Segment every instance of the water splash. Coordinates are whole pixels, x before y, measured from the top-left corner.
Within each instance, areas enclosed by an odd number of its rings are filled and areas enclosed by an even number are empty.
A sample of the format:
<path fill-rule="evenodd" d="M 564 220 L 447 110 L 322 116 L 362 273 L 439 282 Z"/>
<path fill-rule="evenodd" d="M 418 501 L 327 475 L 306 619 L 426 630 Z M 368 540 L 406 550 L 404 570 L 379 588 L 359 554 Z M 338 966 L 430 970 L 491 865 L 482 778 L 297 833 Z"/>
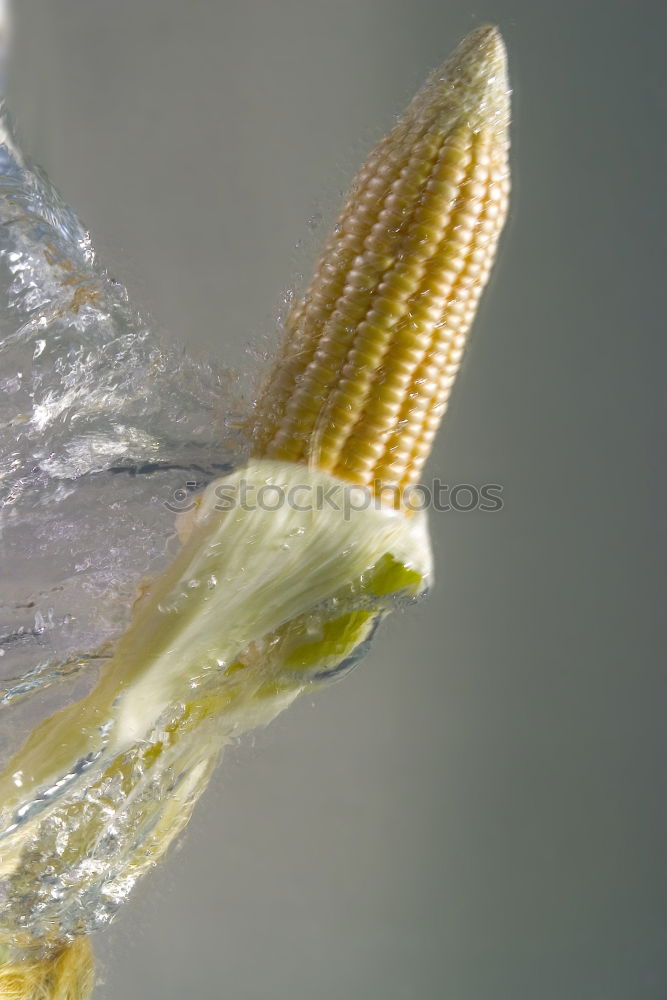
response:
<path fill-rule="evenodd" d="M 247 444 L 238 430 L 243 391 L 235 373 L 191 357 L 130 305 L 125 289 L 98 264 L 88 233 L 42 172 L 19 150 L 4 103 L 0 110 L 0 706 L 4 706 L 3 740 L 8 743 L 12 729 L 6 707 L 62 678 L 70 681 L 88 666 L 106 658 L 113 641 L 126 627 L 141 578 L 161 570 L 173 551 L 173 497 L 202 486 L 240 460 Z M 32 699 L 31 720 L 46 710 Z"/>

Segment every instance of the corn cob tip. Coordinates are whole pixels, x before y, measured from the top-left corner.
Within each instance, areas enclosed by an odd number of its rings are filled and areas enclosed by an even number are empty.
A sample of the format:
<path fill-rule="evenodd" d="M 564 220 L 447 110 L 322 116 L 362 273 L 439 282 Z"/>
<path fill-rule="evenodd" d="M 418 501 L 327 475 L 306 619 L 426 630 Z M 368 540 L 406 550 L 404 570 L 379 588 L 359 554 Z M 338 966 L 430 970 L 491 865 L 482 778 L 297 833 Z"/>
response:
<path fill-rule="evenodd" d="M 481 128 L 502 134 L 508 127 L 510 115 L 510 91 L 508 79 L 506 49 L 500 32 L 496 26 L 486 25 L 473 31 L 463 39 L 444 64 L 433 72 L 415 97 L 409 110 L 421 120 L 456 118 L 459 122 L 467 118 L 467 124 L 474 133 Z"/>

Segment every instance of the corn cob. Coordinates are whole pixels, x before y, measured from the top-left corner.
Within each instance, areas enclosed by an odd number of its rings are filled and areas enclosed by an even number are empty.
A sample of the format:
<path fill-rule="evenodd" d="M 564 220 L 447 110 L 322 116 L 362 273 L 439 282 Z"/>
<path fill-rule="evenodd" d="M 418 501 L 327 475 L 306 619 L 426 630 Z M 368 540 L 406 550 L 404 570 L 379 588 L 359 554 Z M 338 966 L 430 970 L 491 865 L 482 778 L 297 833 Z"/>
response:
<path fill-rule="evenodd" d="M 305 295 L 288 314 L 281 354 L 260 396 L 253 433 L 256 454 L 270 458 L 308 463 L 377 492 L 416 484 L 445 409 L 480 295 L 487 280 L 507 208 L 509 187 L 508 140 L 509 103 L 504 47 L 497 29 L 485 27 L 468 36 L 441 70 L 432 75 L 393 130 L 378 145 L 356 179 Z"/>
<path fill-rule="evenodd" d="M 0 776 L 0 837 L 0 877 L 5 876 L 8 911 L 0 922 L 0 1000 L 82 1000 L 90 994 L 92 978 L 88 945 L 64 934 L 41 892 L 66 857 L 68 886 L 94 891 L 106 860 L 101 852 L 113 787 L 122 795 L 113 818 L 136 824 L 129 855 L 104 872 L 105 888 L 131 882 L 159 858 L 186 821 L 228 735 L 268 721 L 303 689 L 314 668 L 330 669 L 346 659 L 390 608 L 393 595 L 419 593 L 429 572 L 425 521 L 410 526 L 400 511 L 363 512 L 354 525 L 320 515 L 308 525 L 307 539 L 292 542 L 297 515 L 226 519 L 215 514 L 215 484 L 211 484 L 183 532 L 183 548 L 172 565 L 138 600 L 133 621 L 91 695 L 40 724 Z M 417 481 L 445 408 L 478 299 L 487 279 L 506 209 L 509 186 L 507 159 L 508 94 L 503 45 L 497 30 L 483 27 L 466 39 L 442 69 L 433 74 L 391 133 L 376 147 L 354 184 L 306 294 L 288 316 L 283 348 L 258 400 L 251 429 L 254 458 L 245 470 L 259 482 L 355 483 L 383 498 L 386 487 L 401 492 Z M 166 774 L 179 777 L 165 802 L 150 794 L 151 782 Z M 225 574 L 237 562 L 228 587 L 201 589 L 202 581 L 214 582 L 223 558 Z M 38 941 L 24 915 L 31 899 L 43 925 Z M 2 932 L 12 923 L 21 932 L 8 943 Z M 244 573 L 256 586 L 249 596 L 242 593 Z M 55 830 L 61 843 L 57 860 L 50 845 Z M 225 670 L 209 684 L 214 665 Z"/>

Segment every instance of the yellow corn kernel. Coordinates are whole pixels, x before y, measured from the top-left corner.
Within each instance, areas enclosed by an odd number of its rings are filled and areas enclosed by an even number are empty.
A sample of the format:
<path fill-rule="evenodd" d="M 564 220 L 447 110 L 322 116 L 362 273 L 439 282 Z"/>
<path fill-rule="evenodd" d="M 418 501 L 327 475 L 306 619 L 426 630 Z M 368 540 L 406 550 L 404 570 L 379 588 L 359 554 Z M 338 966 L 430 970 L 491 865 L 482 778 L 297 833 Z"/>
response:
<path fill-rule="evenodd" d="M 410 486 L 417 481 L 446 406 L 480 294 L 486 284 L 506 212 L 509 189 L 508 144 L 509 96 L 504 45 L 497 29 L 484 26 L 467 37 L 441 69 L 432 74 L 393 130 L 377 145 L 354 182 L 307 292 L 286 317 L 284 345 L 258 400 L 253 436 L 255 456 L 307 463 L 376 491 Z"/>

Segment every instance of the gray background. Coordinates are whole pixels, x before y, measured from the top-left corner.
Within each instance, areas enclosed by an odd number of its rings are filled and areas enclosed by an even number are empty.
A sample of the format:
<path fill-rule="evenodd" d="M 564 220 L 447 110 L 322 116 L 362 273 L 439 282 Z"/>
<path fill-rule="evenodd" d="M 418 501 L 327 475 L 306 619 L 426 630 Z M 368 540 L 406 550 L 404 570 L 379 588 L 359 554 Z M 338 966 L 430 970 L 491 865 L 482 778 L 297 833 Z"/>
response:
<path fill-rule="evenodd" d="M 22 0 L 17 11 L 12 101 L 24 142 L 87 223 L 102 257 L 163 326 L 243 364 L 243 345 L 272 331 L 282 295 L 306 269 L 357 166 L 427 74 L 469 29 L 489 19 L 499 24 L 507 40 L 514 91 L 513 202 L 499 261 L 428 473 L 451 483 L 503 483 L 506 507 L 501 514 L 436 514 L 432 520 L 439 579 L 431 600 L 387 625 L 368 659 L 342 683 L 295 706 L 272 726 L 230 753 L 178 849 L 95 944 L 104 981 L 99 1000 L 269 1000 L 408 1000 L 644 1000 L 667 997 L 667 850 L 664 599 L 664 434 L 665 201 L 665 7 L 659 3 L 409 0 Z"/>

